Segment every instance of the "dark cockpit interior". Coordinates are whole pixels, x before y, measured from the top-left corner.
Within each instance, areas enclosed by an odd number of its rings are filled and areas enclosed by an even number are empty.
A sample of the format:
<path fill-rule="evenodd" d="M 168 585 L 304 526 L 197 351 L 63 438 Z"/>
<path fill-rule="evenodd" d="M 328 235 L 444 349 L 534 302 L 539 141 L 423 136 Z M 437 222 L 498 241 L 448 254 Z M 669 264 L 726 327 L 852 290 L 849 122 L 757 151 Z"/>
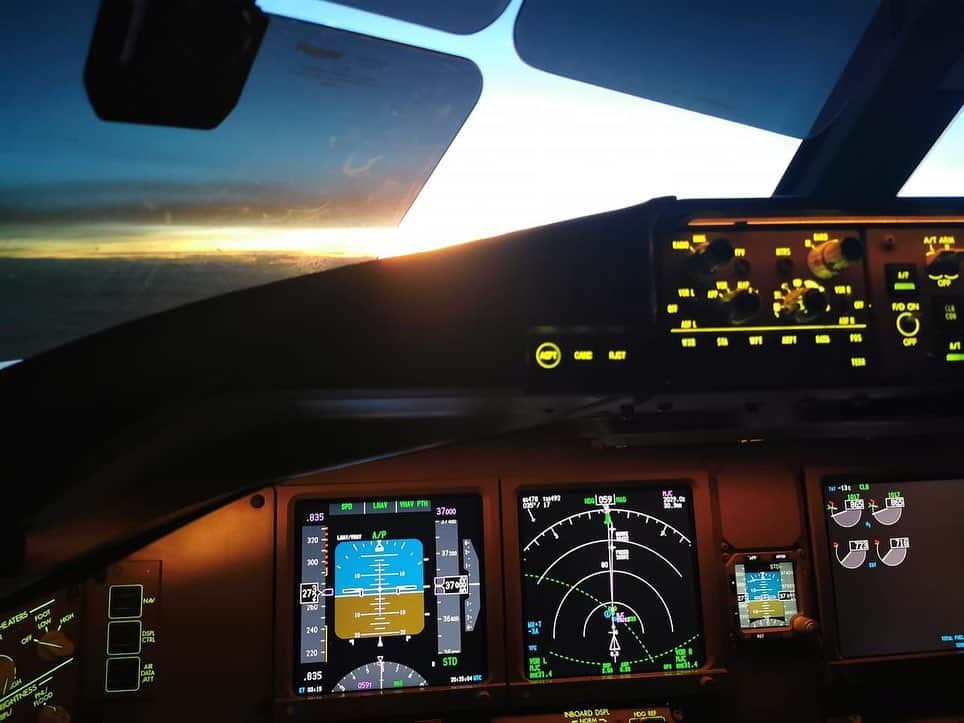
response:
<path fill-rule="evenodd" d="M 11 53 L 0 133 L 0 551 L 0 722 L 145 721 L 618 723 L 964 721 L 959 681 L 964 670 L 964 457 L 964 119 L 964 4 L 930 0 L 800 4 L 535 0 L 426 1 L 86 0 L 13 9 L 1 36 Z"/>

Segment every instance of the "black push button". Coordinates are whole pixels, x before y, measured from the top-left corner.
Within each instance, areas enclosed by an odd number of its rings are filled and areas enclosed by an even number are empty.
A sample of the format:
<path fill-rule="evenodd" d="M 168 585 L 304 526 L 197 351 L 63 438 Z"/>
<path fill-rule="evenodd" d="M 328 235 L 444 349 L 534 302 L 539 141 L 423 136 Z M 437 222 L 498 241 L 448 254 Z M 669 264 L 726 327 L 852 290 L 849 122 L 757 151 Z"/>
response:
<path fill-rule="evenodd" d="M 917 267 L 913 264 L 885 264 L 885 272 L 888 294 L 892 297 L 898 298 L 912 296 L 916 296 L 919 292 L 919 287 L 917 275 Z"/>
<path fill-rule="evenodd" d="M 120 658 L 108 658 L 106 662 L 105 691 L 109 693 L 132 692 L 139 690 L 140 684 L 140 657 L 122 657 Z"/>
<path fill-rule="evenodd" d="M 944 296 L 942 297 L 934 297 L 932 306 L 934 317 L 934 321 L 938 328 L 948 331 L 956 331 L 964 329 L 964 297 L 958 296 Z"/>
<path fill-rule="evenodd" d="M 109 588 L 109 618 L 136 618 L 142 615 L 143 585 L 116 585 Z"/>
<path fill-rule="evenodd" d="M 140 620 L 131 620 L 133 621 L 113 622 L 108 623 L 107 651 L 108 655 L 134 655 L 141 652 L 141 639 L 142 625 Z"/>

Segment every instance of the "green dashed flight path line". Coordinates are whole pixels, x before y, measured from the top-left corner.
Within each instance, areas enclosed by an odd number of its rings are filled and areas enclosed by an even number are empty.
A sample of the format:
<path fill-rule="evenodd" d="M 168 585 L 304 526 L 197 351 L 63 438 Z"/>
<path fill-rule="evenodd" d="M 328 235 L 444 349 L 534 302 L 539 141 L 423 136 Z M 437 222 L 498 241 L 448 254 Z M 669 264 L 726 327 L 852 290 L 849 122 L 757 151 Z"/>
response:
<path fill-rule="evenodd" d="M 655 654 L 650 653 L 643 642 L 631 627 L 627 625 L 626 628 L 646 652 L 648 657 L 636 660 L 626 661 L 631 665 L 646 662 L 655 662 L 655 659 L 674 653 L 676 648 L 686 645 L 700 637 L 699 634 L 694 635 L 671 648 Z M 548 650 L 547 654 L 572 662 L 588 665 L 603 665 L 601 661 L 593 661 L 575 658 Z M 578 587 L 572 588 L 600 606 L 606 604 L 594 596 Z M 567 587 L 571 587 L 570 583 L 547 576 L 542 579 Z M 535 579 L 539 579 L 540 575 L 525 573 L 524 577 Z"/>

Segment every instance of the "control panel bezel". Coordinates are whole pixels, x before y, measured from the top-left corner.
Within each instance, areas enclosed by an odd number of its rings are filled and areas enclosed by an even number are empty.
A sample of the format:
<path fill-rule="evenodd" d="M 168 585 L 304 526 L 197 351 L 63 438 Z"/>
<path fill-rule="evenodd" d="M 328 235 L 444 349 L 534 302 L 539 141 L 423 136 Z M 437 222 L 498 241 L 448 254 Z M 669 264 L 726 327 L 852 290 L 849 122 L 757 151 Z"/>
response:
<path fill-rule="evenodd" d="M 849 465 L 837 466 L 804 466 L 805 497 L 810 527 L 813 570 L 827 662 L 833 668 L 847 671 L 848 675 L 871 678 L 879 668 L 916 661 L 928 664 L 942 661 L 964 664 L 964 657 L 960 652 L 949 650 L 856 657 L 844 657 L 840 651 L 836 608 L 830 558 L 832 554 L 828 541 L 828 530 L 825 516 L 823 487 L 824 483 L 847 477 L 859 476 L 860 480 L 873 483 L 915 480 L 964 479 L 964 474 L 947 466 L 909 466 L 904 463 L 897 463 L 890 467 Z"/>
<path fill-rule="evenodd" d="M 650 232 L 651 265 L 661 280 L 651 285 L 651 310 L 658 329 L 668 388 L 692 391 L 746 387 L 825 388 L 907 385 L 920 386 L 958 382 L 964 362 L 964 276 L 953 272 L 936 281 L 930 266 L 942 252 L 964 266 L 964 243 L 957 244 L 964 218 L 957 208 L 950 212 L 925 199 L 892 204 L 894 211 L 849 212 L 806 208 L 791 202 L 683 201 L 659 215 Z M 795 332 L 792 321 L 779 321 L 764 332 L 745 333 L 766 316 L 769 290 L 777 282 L 772 257 L 791 253 L 801 284 L 820 283 L 828 290 L 839 287 L 853 294 L 853 310 L 838 317 L 848 325 L 829 330 Z M 684 305 L 694 299 L 676 297 L 678 291 L 702 299 L 703 287 L 713 288 L 717 282 L 734 293 L 742 288 L 765 291 L 760 296 L 761 310 L 752 324 L 685 319 Z M 815 252 L 824 241 L 847 236 L 860 241 L 863 257 L 822 280 L 801 257 L 800 241 Z M 735 257 L 704 277 L 685 274 L 680 255 L 693 254 L 721 239 L 731 240 Z M 734 263 L 753 259 L 752 272 L 734 280 Z M 902 268 L 910 274 L 894 289 L 890 277 Z M 952 303 L 946 319 L 940 316 L 941 302 Z M 767 262 L 760 268 L 760 253 Z"/>
<path fill-rule="evenodd" d="M 707 682 L 726 673 L 723 667 L 724 623 L 723 567 L 718 556 L 721 540 L 715 516 L 711 481 L 705 468 L 674 467 L 663 470 L 631 464 L 608 464 L 602 469 L 576 465 L 554 469 L 549 464 L 541 475 L 505 477 L 502 484 L 503 516 L 502 520 L 505 576 L 507 675 L 510 703 L 523 708 L 575 705 L 592 697 L 603 695 L 612 703 L 645 699 L 649 696 L 690 695 L 705 692 L 710 686 Z M 564 486 L 578 488 L 598 484 L 609 483 L 621 486 L 657 486 L 661 484 L 685 485 L 691 490 L 697 553 L 697 568 L 706 659 L 701 668 L 684 672 L 655 672 L 588 676 L 533 681 L 527 678 L 523 631 L 524 617 L 521 587 L 518 583 L 521 573 L 521 557 L 517 498 L 520 492 Z"/>
<path fill-rule="evenodd" d="M 811 572 L 807 552 L 801 548 L 759 551 L 746 551 L 733 553 L 726 563 L 730 609 L 732 616 L 732 631 L 744 640 L 761 640 L 775 638 L 788 638 L 794 635 L 790 622 L 785 626 L 761 628 L 743 628 L 740 623 L 739 616 L 735 572 L 736 565 L 759 561 L 774 562 L 790 562 L 793 566 L 796 601 L 799 615 L 812 616 L 814 612 L 809 592 Z"/>
<path fill-rule="evenodd" d="M 484 709 L 489 706 L 496 706 L 504 699 L 505 653 L 501 633 L 503 627 L 501 538 L 497 533 L 499 522 L 499 498 L 498 479 L 457 481 L 435 479 L 423 481 L 356 483 L 337 483 L 305 486 L 291 485 L 278 488 L 276 552 L 276 588 L 275 643 L 276 647 L 275 710 L 287 721 L 312 721 L 322 717 L 342 719 L 426 714 L 440 709 L 453 710 Z M 296 586 L 294 576 L 298 526 L 294 518 L 297 502 L 305 500 L 358 499 L 378 496 L 443 495 L 477 495 L 481 499 L 484 549 L 483 570 L 485 583 L 487 675 L 482 683 L 366 692 L 332 693 L 311 697 L 295 696 L 292 685 L 294 653 L 292 631 L 295 622 Z"/>

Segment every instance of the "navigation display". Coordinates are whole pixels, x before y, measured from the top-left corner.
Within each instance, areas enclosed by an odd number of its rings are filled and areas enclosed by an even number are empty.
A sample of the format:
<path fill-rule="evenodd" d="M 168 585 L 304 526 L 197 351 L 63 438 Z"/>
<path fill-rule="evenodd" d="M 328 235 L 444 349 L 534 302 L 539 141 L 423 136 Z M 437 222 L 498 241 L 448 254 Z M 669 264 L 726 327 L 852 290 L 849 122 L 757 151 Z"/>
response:
<path fill-rule="evenodd" d="M 296 505 L 297 534 L 295 659 L 293 688 L 298 696 L 483 682 L 486 672 L 483 596 L 481 499 L 465 495 L 357 500 L 302 501 Z"/>
<path fill-rule="evenodd" d="M 798 611 L 793 561 L 746 560 L 733 566 L 737 596 L 737 607 L 741 629 L 745 630 L 787 627 Z"/>
<path fill-rule="evenodd" d="M 824 500 L 840 654 L 843 658 L 964 649 L 964 586 L 956 573 L 956 565 L 964 556 L 964 530 L 960 527 L 964 512 L 964 481 L 864 482 L 858 478 L 824 483 Z"/>
<path fill-rule="evenodd" d="M 561 491 L 546 489 L 519 492 L 519 508 L 524 625 L 528 679 L 532 680 L 659 671 L 684 671 L 698 668 L 705 660 L 700 618 L 691 490 L 678 482 L 643 486 L 600 484 L 595 486 Z"/>

